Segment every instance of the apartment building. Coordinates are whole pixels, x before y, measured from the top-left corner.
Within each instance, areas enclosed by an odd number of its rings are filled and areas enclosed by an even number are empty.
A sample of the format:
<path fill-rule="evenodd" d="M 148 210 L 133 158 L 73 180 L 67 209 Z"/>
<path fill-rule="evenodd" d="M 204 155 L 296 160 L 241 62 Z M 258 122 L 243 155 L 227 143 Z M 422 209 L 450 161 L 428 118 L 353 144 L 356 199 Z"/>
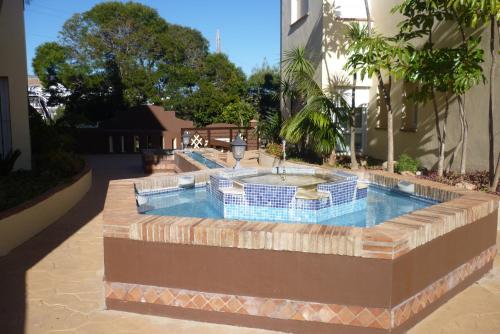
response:
<path fill-rule="evenodd" d="M 326 90 L 332 81 L 345 77 L 350 83 L 346 90 L 348 94 L 352 87 L 352 78 L 344 70 L 345 56 L 343 31 L 348 23 L 355 21 L 367 23 L 365 0 L 281 0 L 281 48 L 282 56 L 286 51 L 300 46 L 305 47 L 316 68 L 315 78 Z M 436 168 L 438 146 L 432 106 L 416 104 L 405 98 L 412 89 L 410 85 L 396 82 L 392 92 L 394 113 L 395 152 L 396 158 L 404 153 L 419 159 L 423 166 L 430 168 Z M 356 119 L 356 149 L 368 155 L 382 160 L 386 159 L 387 147 L 386 111 L 379 109 L 377 83 L 367 78 L 363 81 L 358 78 L 356 85 L 356 105 L 358 112 Z M 467 166 L 467 170 L 488 170 L 488 86 L 479 85 L 466 94 L 466 107 L 469 130 Z M 369 0 L 369 4 L 373 29 L 387 36 L 394 35 L 398 30 L 397 24 L 403 19 L 398 15 L 390 13 L 391 8 L 398 4 L 400 0 Z M 446 165 L 450 164 L 452 153 L 461 137 L 461 129 L 457 101 L 452 100 L 447 128 Z M 451 45 L 458 42 L 457 37 L 444 31 L 441 36 L 436 36 L 436 40 L 444 45 Z M 500 116 L 498 112 L 494 119 L 496 132 L 495 147 L 500 150 Z M 482 43 L 484 48 L 488 50 L 489 32 L 487 28 L 483 33 Z M 461 157 L 459 151 L 451 166 L 453 170 L 459 170 Z M 484 68 L 487 75 L 491 61 L 486 52 Z M 284 116 L 288 118 L 290 109 L 283 106 L 282 111 Z M 496 80 L 500 80 L 500 67 L 497 67 Z M 495 102 L 498 106 L 500 98 L 498 93 Z"/>
<path fill-rule="evenodd" d="M 0 0 L 0 46 L 0 90 L 0 156 L 4 157 L 11 151 L 18 149 L 22 152 L 15 165 L 15 169 L 31 169 L 31 154 L 28 113 L 27 78 L 26 51 L 24 20 L 24 0 Z"/>

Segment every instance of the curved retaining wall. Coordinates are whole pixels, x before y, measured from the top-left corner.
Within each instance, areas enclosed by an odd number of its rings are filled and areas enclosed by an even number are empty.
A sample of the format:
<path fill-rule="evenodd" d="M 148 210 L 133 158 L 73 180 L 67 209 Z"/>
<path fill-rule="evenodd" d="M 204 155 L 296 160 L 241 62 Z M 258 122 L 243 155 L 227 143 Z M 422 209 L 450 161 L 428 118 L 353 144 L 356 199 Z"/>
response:
<path fill-rule="evenodd" d="M 83 198 L 90 188 L 92 183 L 92 171 L 87 168 L 74 178 L 72 182 L 55 188 L 29 202 L 0 213 L 0 256 L 4 256 L 13 249 L 25 242 L 53 223 L 61 217 Z"/>

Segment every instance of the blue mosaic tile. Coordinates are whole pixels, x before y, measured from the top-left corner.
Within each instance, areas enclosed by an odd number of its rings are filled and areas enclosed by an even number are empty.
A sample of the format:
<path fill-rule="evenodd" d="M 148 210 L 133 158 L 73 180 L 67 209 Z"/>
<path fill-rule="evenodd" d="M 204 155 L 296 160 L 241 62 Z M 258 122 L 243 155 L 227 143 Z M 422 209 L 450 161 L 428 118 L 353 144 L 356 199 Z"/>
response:
<path fill-rule="evenodd" d="M 368 196 L 368 189 L 367 187 L 365 188 L 357 189 L 356 194 L 356 199 L 360 199 L 365 198 Z"/>

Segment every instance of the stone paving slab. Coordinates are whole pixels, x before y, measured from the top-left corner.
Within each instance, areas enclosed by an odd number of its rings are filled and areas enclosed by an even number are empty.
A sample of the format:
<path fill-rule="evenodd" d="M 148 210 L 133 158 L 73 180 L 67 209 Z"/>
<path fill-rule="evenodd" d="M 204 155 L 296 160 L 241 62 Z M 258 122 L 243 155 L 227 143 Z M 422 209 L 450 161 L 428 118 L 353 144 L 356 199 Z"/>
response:
<path fill-rule="evenodd" d="M 102 227 L 102 209 L 109 180 L 142 176 L 139 156 L 106 156 L 89 156 L 89 162 L 94 168 L 94 183 L 90 193 L 73 209 L 56 223 L 5 257 L 0 259 L 0 283 L 3 289 L 0 301 L 0 333 L 93 333 L 118 333 L 241 334 L 274 333 L 268 331 L 202 323 L 104 310 Z M 451 300 L 411 330 L 408 334 L 439 334 L 500 333 L 500 255 L 496 256 L 494 270 Z M 500 233 L 496 240 L 500 243 Z"/>

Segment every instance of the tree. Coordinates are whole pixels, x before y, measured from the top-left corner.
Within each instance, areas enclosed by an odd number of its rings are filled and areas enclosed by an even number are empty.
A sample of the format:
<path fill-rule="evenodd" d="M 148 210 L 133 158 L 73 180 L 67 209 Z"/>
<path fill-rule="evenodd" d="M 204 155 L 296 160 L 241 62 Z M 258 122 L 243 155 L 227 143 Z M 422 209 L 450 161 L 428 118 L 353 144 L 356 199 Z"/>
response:
<path fill-rule="evenodd" d="M 271 66 L 264 60 L 263 64 L 259 67 L 254 69 L 247 81 L 247 91 L 249 101 L 259 113 L 260 117 L 264 118 L 279 112 L 280 110 L 279 94 L 280 88 L 280 72 L 278 66 Z"/>
<path fill-rule="evenodd" d="M 338 143 L 343 144 L 343 131 L 342 124 L 346 121 L 349 107 L 341 90 L 336 87 L 331 86 L 328 91 L 324 91 L 314 80 L 314 69 L 303 48 L 298 48 L 286 52 L 283 61 L 283 73 L 286 81 L 291 84 L 305 102 L 302 108 L 292 117 L 286 120 L 280 133 L 283 138 L 292 143 L 297 143 L 304 141 L 326 160 L 327 156 L 330 164 L 336 164 L 336 150 Z"/>
<path fill-rule="evenodd" d="M 53 71 L 57 81 L 69 90 L 71 94 L 67 100 L 67 111 L 81 115 L 93 121 L 104 119 L 112 115 L 113 111 L 145 103 L 160 103 L 169 97 L 168 93 L 175 89 L 180 90 L 186 89 L 180 83 L 188 82 L 171 73 L 183 73 L 198 66 L 208 53 L 208 43 L 198 31 L 167 23 L 154 9 L 137 3 L 112 1 L 99 4 L 86 12 L 74 15 L 66 21 L 60 34 L 60 42 L 42 45 L 36 55 L 34 61 L 35 74 L 46 78 L 49 71 Z M 51 55 L 50 62 L 44 59 L 47 54 Z"/>
<path fill-rule="evenodd" d="M 495 87 L 495 77 L 497 62 L 497 55 L 498 23 L 500 20 L 500 2 L 495 0 L 448 0 L 447 5 L 453 9 L 467 8 L 467 17 L 469 26 L 474 28 L 489 24 L 490 35 L 489 44 L 489 51 L 491 59 L 491 64 L 489 70 L 489 94 L 488 117 L 488 124 L 489 146 L 488 154 L 489 160 L 489 169 L 490 191 L 496 191 L 498 186 L 498 182 L 500 178 L 500 152 L 497 159 L 495 156 L 494 139 L 495 132 L 494 127 L 495 103 L 494 105 Z"/>
<path fill-rule="evenodd" d="M 276 143 L 279 142 L 279 133 L 282 125 L 280 107 L 280 71 L 278 66 L 270 66 L 265 59 L 261 66 L 254 69 L 247 81 L 247 99 L 253 106 L 257 112 L 259 121 L 257 129 L 260 139 L 266 142 Z"/>
<path fill-rule="evenodd" d="M 232 103 L 224 107 L 221 114 L 216 120 L 217 122 L 233 124 L 239 125 L 241 127 L 249 127 L 251 120 L 255 118 L 257 114 L 252 104 L 246 102 L 240 101 L 238 102 Z"/>
<path fill-rule="evenodd" d="M 223 54 L 210 54 L 204 60 L 198 70 L 198 77 L 194 82 L 194 86 L 189 90 L 182 91 L 169 102 L 175 110 L 179 110 L 181 115 L 185 118 L 191 119 L 199 126 L 204 126 L 216 122 L 220 117 L 225 107 L 231 104 L 241 102 L 245 96 L 245 87 L 246 77 L 242 70 L 231 63 L 227 56 Z"/>
<path fill-rule="evenodd" d="M 422 48 L 408 47 L 409 54 L 406 58 L 405 76 L 407 80 L 418 84 L 419 90 L 415 95 L 419 101 L 424 102 L 432 100 L 433 105 L 436 130 L 439 144 L 438 165 L 438 175 L 442 176 L 444 171 L 446 136 L 446 128 L 449 112 L 449 100 L 451 95 L 456 95 L 458 100 L 460 118 L 462 127 L 461 140 L 454 150 L 450 164 L 450 169 L 461 143 L 462 153 L 461 171 L 465 174 L 467 140 L 468 128 L 464 100 L 466 92 L 483 80 L 481 64 L 483 60 L 483 52 L 479 47 L 480 39 L 467 34 L 466 27 L 472 27 L 471 14 L 471 8 L 462 5 L 452 6 L 447 1 L 435 0 L 405 0 L 401 5 L 394 7 L 393 12 L 398 11 L 406 18 L 400 23 L 401 30 L 399 36 L 408 42 L 418 38 L 426 37 L 426 41 Z M 451 27 L 456 29 L 461 37 L 461 44 L 457 47 L 445 47 L 437 48 L 433 39 L 433 33 L 436 26 L 443 23 L 452 23 Z M 445 106 L 443 124 L 441 128 L 436 91 L 441 93 L 445 100 Z"/>
<path fill-rule="evenodd" d="M 363 80 L 365 76 L 371 77 L 375 76 L 377 79 L 380 98 L 387 111 L 387 133 L 388 139 L 387 152 L 387 170 L 394 173 L 394 153 L 393 118 L 393 110 L 391 98 L 391 91 L 394 77 L 397 73 L 397 62 L 403 50 L 395 41 L 373 32 L 369 34 L 367 26 L 362 26 L 358 23 L 351 24 L 346 36 L 349 41 L 349 45 L 347 51 L 348 57 L 345 68 L 352 74 L 358 72 Z"/>

